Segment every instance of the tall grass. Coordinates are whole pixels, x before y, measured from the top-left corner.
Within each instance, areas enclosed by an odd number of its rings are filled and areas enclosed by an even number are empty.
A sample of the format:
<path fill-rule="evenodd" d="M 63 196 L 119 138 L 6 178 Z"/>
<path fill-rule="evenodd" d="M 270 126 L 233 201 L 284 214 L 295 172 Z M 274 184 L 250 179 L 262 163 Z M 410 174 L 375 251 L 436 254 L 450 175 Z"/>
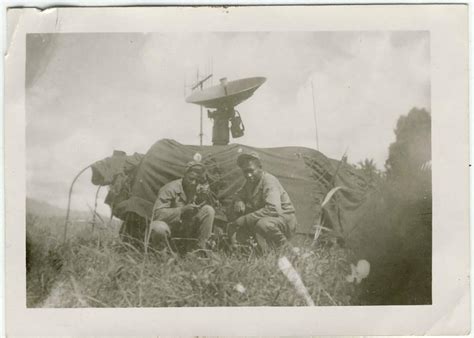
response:
<path fill-rule="evenodd" d="M 119 240 L 116 229 L 98 228 L 92 233 L 90 226 L 76 226 L 76 232 L 66 244 L 61 243 L 57 223 L 43 224 L 36 218 L 36 224 L 26 224 L 32 250 L 28 275 L 28 307 L 149 307 L 212 306 L 294 306 L 305 305 L 304 301 L 295 291 L 287 279 L 278 269 L 277 263 L 278 255 L 286 254 L 300 275 L 316 305 L 351 305 L 355 286 L 346 282 L 345 277 L 349 272 L 348 252 L 337 246 L 326 244 L 315 248 L 306 243 L 302 243 L 299 255 L 288 249 L 284 252 L 258 256 L 251 251 L 230 254 L 219 251 L 213 252 L 205 259 L 191 252 L 180 258 L 163 251 L 142 252 Z"/>
<path fill-rule="evenodd" d="M 27 213 L 26 218 L 26 249 L 27 287 L 27 306 L 29 307 L 41 303 L 49 294 L 58 277 L 63 265 L 62 253 L 63 249 L 58 239 L 58 234 L 53 230 L 58 229 L 58 219 L 41 217 Z M 46 224 L 50 226 L 43 226 Z"/>

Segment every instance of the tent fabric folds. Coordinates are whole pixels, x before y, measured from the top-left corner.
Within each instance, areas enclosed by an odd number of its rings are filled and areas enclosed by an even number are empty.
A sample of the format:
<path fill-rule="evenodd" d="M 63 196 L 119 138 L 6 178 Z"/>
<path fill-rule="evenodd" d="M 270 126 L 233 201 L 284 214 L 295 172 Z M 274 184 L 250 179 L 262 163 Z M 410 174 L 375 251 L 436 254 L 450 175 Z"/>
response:
<path fill-rule="evenodd" d="M 107 158 L 92 165 L 93 176 L 92 182 L 97 185 L 110 185 L 110 190 L 105 202 L 112 207 L 113 215 L 123 220 L 131 213 L 148 221 L 159 189 L 166 183 L 183 176 L 186 163 L 192 160 L 197 153 L 201 155 L 202 161 L 207 167 L 211 190 L 217 198 L 222 206 L 221 214 L 223 215 L 233 196 L 244 183 L 244 179 L 236 163 L 237 156 L 243 151 L 255 151 L 260 155 L 264 170 L 276 176 L 288 193 L 295 207 L 299 225 L 297 231 L 303 233 L 313 233 L 315 224 L 322 220 L 325 227 L 329 227 L 342 235 L 351 231 L 357 224 L 357 215 L 363 212 L 369 186 L 360 171 L 343 161 L 332 160 L 315 150 L 302 147 L 256 148 L 237 144 L 222 146 L 206 146 L 184 145 L 169 139 L 164 139 L 155 143 L 145 155 L 135 154 L 131 156 L 120 154 Z M 321 210 L 321 205 L 327 193 L 333 188 L 338 186 L 342 187 Z"/>

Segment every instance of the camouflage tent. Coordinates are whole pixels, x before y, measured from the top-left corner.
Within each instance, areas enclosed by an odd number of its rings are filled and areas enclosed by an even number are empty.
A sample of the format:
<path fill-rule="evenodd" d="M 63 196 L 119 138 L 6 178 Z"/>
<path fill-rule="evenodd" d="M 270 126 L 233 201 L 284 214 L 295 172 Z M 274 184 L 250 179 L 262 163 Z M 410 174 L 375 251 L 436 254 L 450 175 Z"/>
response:
<path fill-rule="evenodd" d="M 207 166 L 211 189 L 222 206 L 220 211 L 221 219 L 225 219 L 225 211 L 233 195 L 245 182 L 235 160 L 241 151 L 257 151 L 261 157 L 264 170 L 276 176 L 287 191 L 295 207 L 299 225 L 296 232 L 308 234 L 315 232 L 314 225 L 321 220 L 324 226 L 331 229 L 343 236 L 357 226 L 358 215 L 366 209 L 367 192 L 370 188 L 361 172 L 343 161 L 332 160 L 315 150 L 302 147 L 256 148 L 237 144 L 222 146 L 205 146 L 183 145 L 173 140 L 164 139 L 155 143 L 145 155 L 137 154 L 130 156 L 120 153 L 95 163 L 92 167 L 94 184 L 111 186 L 105 202 L 111 206 L 114 216 L 126 221 L 125 231 L 140 236 L 143 230 L 135 224 L 146 222 L 150 218 L 154 202 L 160 188 L 169 181 L 182 177 L 186 164 L 197 152 L 202 156 L 202 160 Z M 321 205 L 330 190 L 336 187 L 340 187 L 322 210 Z"/>

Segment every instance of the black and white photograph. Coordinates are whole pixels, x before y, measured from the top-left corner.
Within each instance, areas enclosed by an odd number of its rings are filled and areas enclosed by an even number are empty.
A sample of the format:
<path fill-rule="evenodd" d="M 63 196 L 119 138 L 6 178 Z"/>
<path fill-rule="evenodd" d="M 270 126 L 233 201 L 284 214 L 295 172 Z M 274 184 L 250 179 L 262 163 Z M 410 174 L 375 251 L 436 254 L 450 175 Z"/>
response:
<path fill-rule="evenodd" d="M 28 305 L 54 307 L 277 306 L 310 305 L 431 304 L 431 141 L 429 33 L 425 32 L 381 32 L 300 32 L 153 34 L 30 34 L 26 39 L 27 251 Z"/>
<path fill-rule="evenodd" d="M 431 306 L 435 303 L 433 275 L 434 180 L 433 141 L 433 70 L 437 64 L 433 56 L 433 36 L 429 29 L 290 29 L 232 29 L 228 28 L 167 30 L 61 31 L 62 20 L 57 10 L 53 31 L 27 31 L 24 36 L 24 254 L 25 303 L 26 309 L 117 308 L 280 308 L 404 306 Z M 223 15 L 233 8 L 209 8 Z"/>

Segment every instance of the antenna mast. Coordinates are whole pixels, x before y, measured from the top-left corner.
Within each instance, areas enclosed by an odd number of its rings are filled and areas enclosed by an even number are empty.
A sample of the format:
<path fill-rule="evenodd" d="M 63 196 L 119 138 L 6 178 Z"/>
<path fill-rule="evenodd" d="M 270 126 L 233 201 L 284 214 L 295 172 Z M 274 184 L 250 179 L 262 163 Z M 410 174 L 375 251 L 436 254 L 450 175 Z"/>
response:
<path fill-rule="evenodd" d="M 311 79 L 312 102 L 313 104 L 314 120 L 315 124 L 316 142 L 316 148 L 319 152 L 319 146 L 318 129 L 317 118 L 315 102 L 314 91 L 313 82 Z"/>
<path fill-rule="evenodd" d="M 209 75 L 204 78 L 205 79 L 199 80 L 199 68 L 197 71 L 197 80 L 196 84 L 193 85 L 191 89 L 194 90 L 199 87 L 202 92 L 204 82 L 208 80 L 212 77 L 212 74 Z M 199 135 L 200 139 L 200 146 L 204 145 L 203 144 L 203 108 L 204 107 L 200 106 L 200 131 Z"/>

